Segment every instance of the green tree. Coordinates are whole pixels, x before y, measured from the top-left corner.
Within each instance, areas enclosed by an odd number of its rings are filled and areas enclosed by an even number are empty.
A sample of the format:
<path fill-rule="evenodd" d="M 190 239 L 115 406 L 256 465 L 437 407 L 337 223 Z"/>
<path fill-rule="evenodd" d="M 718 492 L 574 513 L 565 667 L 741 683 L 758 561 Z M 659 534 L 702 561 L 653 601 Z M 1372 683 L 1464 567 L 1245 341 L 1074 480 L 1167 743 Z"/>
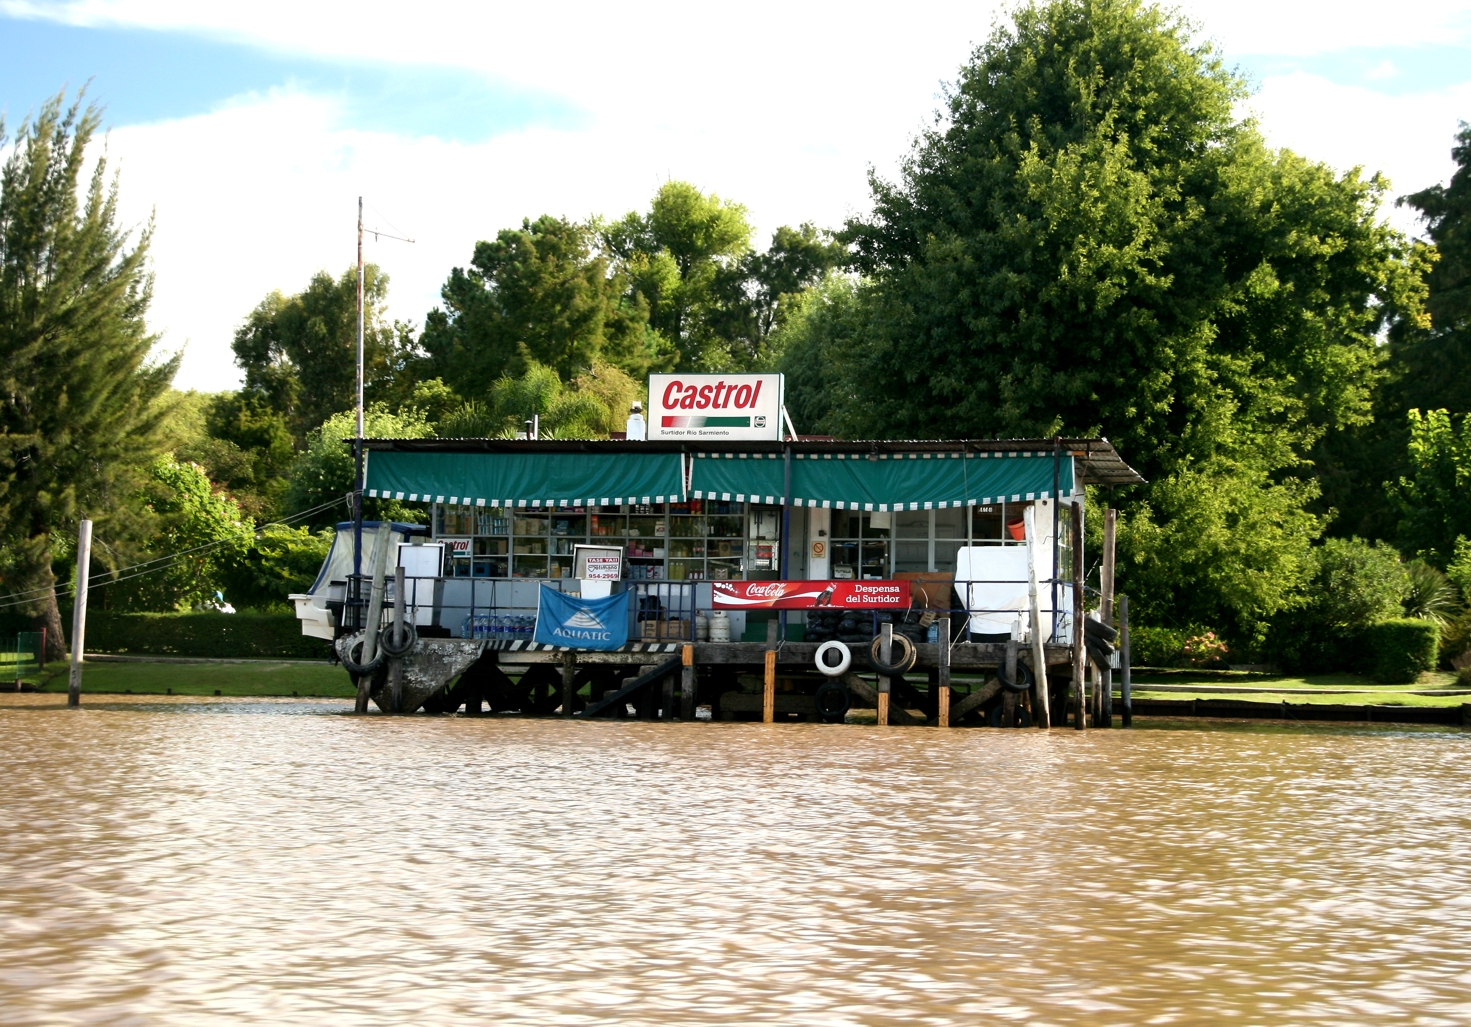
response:
<path fill-rule="evenodd" d="M 733 300 L 743 299 L 737 285 L 745 279 L 744 262 L 750 253 L 752 230 L 745 206 L 705 194 L 687 182 L 669 181 L 659 188 L 647 213 L 633 212 L 603 228 L 603 240 L 618 269 L 628 277 L 632 297 L 647 305 L 649 324 L 674 347 L 680 366 L 692 370 L 722 370 L 741 366 L 745 358 L 733 349 L 728 309 Z"/>
<path fill-rule="evenodd" d="M 1420 282 L 1407 242 L 1377 218 L 1384 182 L 1330 169 L 1265 145 L 1254 126 L 1233 113 L 1246 91 L 1188 22 L 1136 0 L 1058 0 L 1019 7 L 963 68 L 941 121 L 917 141 L 896 184 L 873 178 L 874 211 L 845 229 L 859 271 L 869 279 L 868 326 L 848 364 L 864 372 L 850 383 L 871 434 L 893 437 L 1107 435 L 1154 484 L 1125 502 L 1163 529 L 1166 521 L 1211 523 L 1229 507 L 1215 552 L 1196 561 L 1196 576 L 1180 572 L 1140 615 L 1170 616 L 1186 605 L 1201 622 L 1254 634 L 1301 581 L 1309 544 L 1322 523 L 1301 513 L 1316 491 L 1305 460 L 1323 434 L 1366 420 L 1378 362 L 1377 335 L 1394 318 L 1416 317 Z M 1280 579 L 1284 587 L 1226 588 L 1262 576 Z M 1142 570 L 1143 550 L 1135 547 L 1123 575 Z M 1156 541 L 1189 536 L 1166 530 Z"/>
<path fill-rule="evenodd" d="M 487 401 L 469 401 L 440 420 L 435 427 L 439 435 L 454 438 L 513 438 L 526 431 L 527 422 L 539 418 L 539 437 L 546 439 L 584 439 L 607 438 L 612 430 L 622 431 L 631 402 L 642 394 L 638 385 L 618 368 L 597 361 L 591 370 L 565 386 L 555 370 L 530 360 L 526 372 L 519 376 L 504 375 L 492 385 Z"/>
<path fill-rule="evenodd" d="M 125 574 L 107 589 L 106 600 L 109 607 L 156 611 L 190 609 L 214 599 L 222 588 L 221 569 L 235 550 L 243 550 L 252 538 L 253 526 L 228 494 L 216 489 L 202 467 L 162 456 L 152 466 L 139 496 L 154 518 L 157 528 L 146 549 L 157 558 L 169 558 L 158 569 L 135 577 Z M 100 554 L 107 563 L 105 549 Z"/>
<path fill-rule="evenodd" d="M 1391 495 L 1401 517 L 1399 539 L 1405 551 L 1424 554 L 1434 565 L 1444 568 L 1454 555 L 1458 538 L 1471 535 L 1471 422 L 1471 415 L 1460 418 L 1460 427 L 1445 409 L 1422 412 L 1412 409 L 1408 414 L 1408 474 L 1390 487 Z"/>
<path fill-rule="evenodd" d="M 47 632 L 49 656 L 59 660 L 66 649 L 54 588 L 53 557 L 67 555 L 80 513 L 92 517 L 101 542 L 141 531 L 134 497 L 143 472 L 162 448 L 160 427 L 168 409 L 163 400 L 178 359 L 152 360 L 155 339 L 144 323 L 153 284 L 146 266 L 152 226 L 135 235 L 117 223 L 118 186 L 101 157 L 83 186 L 88 147 L 101 120 L 98 107 L 65 106 L 59 94 L 23 123 L 0 172 L 0 392 L 5 400 L 0 406 L 0 587 L 41 597 L 31 611 Z M 0 151 L 9 142 L 0 123 Z"/>
<path fill-rule="evenodd" d="M 774 368 L 786 375 L 785 404 L 797 430 L 804 434 L 824 434 L 852 438 L 863 434 L 860 398 L 855 384 L 861 380 L 867 315 L 864 306 L 870 295 L 855 278 L 834 272 L 818 285 L 793 297 L 786 315 L 768 340 L 768 358 Z"/>
<path fill-rule="evenodd" d="M 596 237 L 591 227 L 548 216 L 499 232 L 495 240 L 477 242 L 469 269 L 454 268 L 442 290 L 443 308 L 429 313 L 421 342 L 428 357 L 428 373 L 437 375 L 462 397 L 480 398 L 489 384 L 505 374 L 523 374 L 531 360 L 552 368 L 565 381 L 603 360 L 639 377 L 668 363 L 667 348 L 649 327 L 647 306 L 638 296 L 629 294 L 625 276 L 610 271 L 608 259 L 594 249 Z"/>
<path fill-rule="evenodd" d="M 284 416 L 299 444 L 332 414 L 356 406 L 357 271 L 352 267 L 335 280 L 325 270 L 314 274 L 304 292 L 289 296 L 277 291 L 266 296 L 236 331 L 232 345 L 236 361 L 245 373 L 245 391 L 257 394 L 265 406 Z M 410 326 L 385 319 L 389 278 L 374 264 L 366 264 L 364 271 L 364 374 L 366 399 L 396 405 L 406 399 L 418 369 L 417 350 Z"/>
<path fill-rule="evenodd" d="M 1471 125 L 1462 123 L 1451 152 L 1457 167 L 1448 184 L 1432 186 L 1397 201 L 1420 211 L 1437 258 L 1427 277 L 1429 292 L 1426 305 L 1430 318 L 1430 330 L 1408 335 L 1392 348 L 1393 396 L 1403 404 L 1398 410 L 1443 408 L 1455 413 L 1471 413 Z"/>
<path fill-rule="evenodd" d="M 354 486 L 354 461 L 351 441 L 356 435 L 356 411 L 343 411 L 329 417 L 321 426 L 310 433 L 307 446 L 293 463 L 282 506 L 289 513 L 300 513 L 329 502 L 340 500 L 342 504 L 315 513 L 305 522 L 314 529 L 332 525 L 347 517 L 347 498 Z M 434 434 L 423 414 L 411 408 L 393 412 L 380 403 L 371 405 L 364 411 L 364 432 L 368 438 L 423 438 Z M 367 518 L 422 523 L 426 515 L 421 507 L 395 501 L 369 498 L 364 500 L 364 513 Z"/>
<path fill-rule="evenodd" d="M 335 535 L 334 528 L 326 527 L 314 532 L 307 528 L 274 524 L 264 526 L 247 544 L 231 549 L 222 556 L 220 578 L 226 600 L 238 609 L 266 612 L 282 612 L 292 610 L 287 597 L 294 593 L 304 593 L 310 588 L 327 556 Z"/>

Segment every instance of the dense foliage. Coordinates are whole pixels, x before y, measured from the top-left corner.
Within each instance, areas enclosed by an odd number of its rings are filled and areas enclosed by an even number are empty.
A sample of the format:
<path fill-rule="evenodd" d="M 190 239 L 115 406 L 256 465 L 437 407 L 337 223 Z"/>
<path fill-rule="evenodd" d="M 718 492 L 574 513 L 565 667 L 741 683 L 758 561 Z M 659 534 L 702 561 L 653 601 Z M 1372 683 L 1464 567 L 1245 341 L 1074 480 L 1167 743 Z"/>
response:
<path fill-rule="evenodd" d="M 1141 616 L 1179 623 L 1210 622 L 1250 636 L 1293 602 L 1324 520 L 1306 509 L 1318 492 L 1306 458 L 1323 435 L 1368 419 L 1377 370 L 1376 336 L 1394 321 L 1422 319 L 1420 266 L 1410 245 L 1377 217 L 1384 186 L 1271 148 L 1234 112 L 1245 88 L 1178 17 L 1130 0 L 1063 0 L 1023 7 L 964 66 L 939 123 L 918 140 L 896 183 L 873 178 L 874 213 L 850 221 L 845 233 L 862 280 L 849 298 L 838 292 L 800 311 L 813 324 L 788 327 L 783 365 L 794 372 L 793 405 L 820 415 L 811 429 L 906 437 L 1106 435 L 1152 482 L 1124 500 L 1121 583 L 1136 597 Z M 840 349 L 844 355 L 819 370 L 798 370 L 811 356 Z M 841 397 L 822 420 L 825 399 L 803 390 L 808 384 Z M 844 320 L 854 331 L 845 339 L 833 334 Z"/>

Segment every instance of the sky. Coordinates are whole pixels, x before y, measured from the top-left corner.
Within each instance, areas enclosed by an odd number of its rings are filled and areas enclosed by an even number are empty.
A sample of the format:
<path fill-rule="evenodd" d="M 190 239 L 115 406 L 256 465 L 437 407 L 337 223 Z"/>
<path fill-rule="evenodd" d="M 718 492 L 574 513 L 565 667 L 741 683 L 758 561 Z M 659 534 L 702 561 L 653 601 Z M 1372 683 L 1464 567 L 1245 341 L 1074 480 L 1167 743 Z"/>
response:
<path fill-rule="evenodd" d="M 214 391 L 239 384 L 229 345 L 236 326 L 270 290 L 299 291 L 317 269 L 340 274 L 355 262 L 357 196 L 365 196 L 368 225 L 415 242 L 368 237 L 365 254 L 389 273 L 391 316 L 421 325 L 451 267 L 465 265 L 476 241 L 540 215 L 616 217 L 646 205 L 661 182 L 678 178 L 747 206 L 762 247 L 777 226 L 810 221 L 829 228 L 867 210 L 869 169 L 887 178 L 942 102 L 943 89 L 1007 8 L 995 2 L 673 4 L 669 3 L 322 3 L 274 0 L 229 5 L 167 0 L 0 1 L 0 102 L 11 134 L 35 106 L 65 87 L 103 103 L 107 158 L 121 176 L 121 209 L 128 225 L 155 220 L 153 325 L 165 350 L 185 352 L 177 386 Z M 1255 88 L 1247 107 L 1271 141 L 1336 167 L 1384 173 L 1392 182 L 1391 198 L 1448 178 L 1457 119 L 1471 121 L 1471 1 L 1196 0 L 1179 5 Z M 1383 215 L 1408 232 L 1418 231 L 1411 212 L 1388 203 Z"/>

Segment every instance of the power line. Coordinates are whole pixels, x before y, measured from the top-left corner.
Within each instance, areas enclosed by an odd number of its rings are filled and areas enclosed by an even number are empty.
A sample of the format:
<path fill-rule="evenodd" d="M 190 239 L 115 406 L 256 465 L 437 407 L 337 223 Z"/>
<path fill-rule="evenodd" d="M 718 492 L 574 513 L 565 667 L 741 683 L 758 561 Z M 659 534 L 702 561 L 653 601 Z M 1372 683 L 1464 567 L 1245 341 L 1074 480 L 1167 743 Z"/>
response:
<path fill-rule="evenodd" d="M 186 556 L 239 540 L 239 536 L 224 538 L 112 571 L 109 576 L 89 574 L 89 587 L 98 588 L 171 568 Z M 53 592 L 60 598 L 74 594 L 76 586 L 72 584 L 58 589 L 54 586 L 29 590 L 0 597 L 0 610 L 33 603 Z M 326 502 L 277 521 L 255 526 L 252 537 L 258 539 L 265 528 L 276 526 L 287 526 L 345 502 L 344 497 Z"/>

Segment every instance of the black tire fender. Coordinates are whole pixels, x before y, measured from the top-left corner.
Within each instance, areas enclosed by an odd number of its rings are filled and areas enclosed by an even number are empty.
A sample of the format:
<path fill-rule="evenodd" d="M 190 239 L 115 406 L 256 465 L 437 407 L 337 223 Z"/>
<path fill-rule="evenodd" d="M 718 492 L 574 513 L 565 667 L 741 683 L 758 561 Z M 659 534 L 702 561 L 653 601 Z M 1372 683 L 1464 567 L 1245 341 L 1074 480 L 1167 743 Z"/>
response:
<path fill-rule="evenodd" d="M 1030 666 L 1018 660 L 1018 680 L 1012 681 L 1007 678 L 1005 664 L 998 666 L 996 673 L 998 682 L 1004 690 L 1016 693 L 1022 693 L 1030 690 L 1035 685 L 1035 676 Z"/>
<path fill-rule="evenodd" d="M 358 663 L 353 653 L 360 652 L 368 637 L 364 635 L 349 644 L 342 656 L 341 662 L 344 668 L 351 674 L 359 677 L 371 675 L 380 667 L 386 658 L 386 654 L 379 647 L 374 658 L 366 664 Z"/>
<path fill-rule="evenodd" d="M 815 692 L 814 701 L 819 717 L 826 723 L 841 723 L 851 706 L 851 695 L 846 685 L 836 680 L 823 681 Z"/>
<path fill-rule="evenodd" d="M 893 664 L 884 664 L 879 656 L 882 643 L 882 635 L 875 636 L 869 646 L 869 662 L 874 671 L 885 676 L 899 676 L 912 669 L 917 659 L 917 649 L 913 642 L 905 636 L 897 632 L 892 634 L 892 642 L 902 650 L 902 654 Z"/>
<path fill-rule="evenodd" d="M 416 627 L 412 623 L 406 622 L 403 624 L 404 640 L 401 645 L 394 645 L 395 626 L 391 623 L 386 625 L 381 629 L 379 637 L 379 651 L 390 657 L 401 657 L 411 651 L 418 642 L 418 635 Z"/>

